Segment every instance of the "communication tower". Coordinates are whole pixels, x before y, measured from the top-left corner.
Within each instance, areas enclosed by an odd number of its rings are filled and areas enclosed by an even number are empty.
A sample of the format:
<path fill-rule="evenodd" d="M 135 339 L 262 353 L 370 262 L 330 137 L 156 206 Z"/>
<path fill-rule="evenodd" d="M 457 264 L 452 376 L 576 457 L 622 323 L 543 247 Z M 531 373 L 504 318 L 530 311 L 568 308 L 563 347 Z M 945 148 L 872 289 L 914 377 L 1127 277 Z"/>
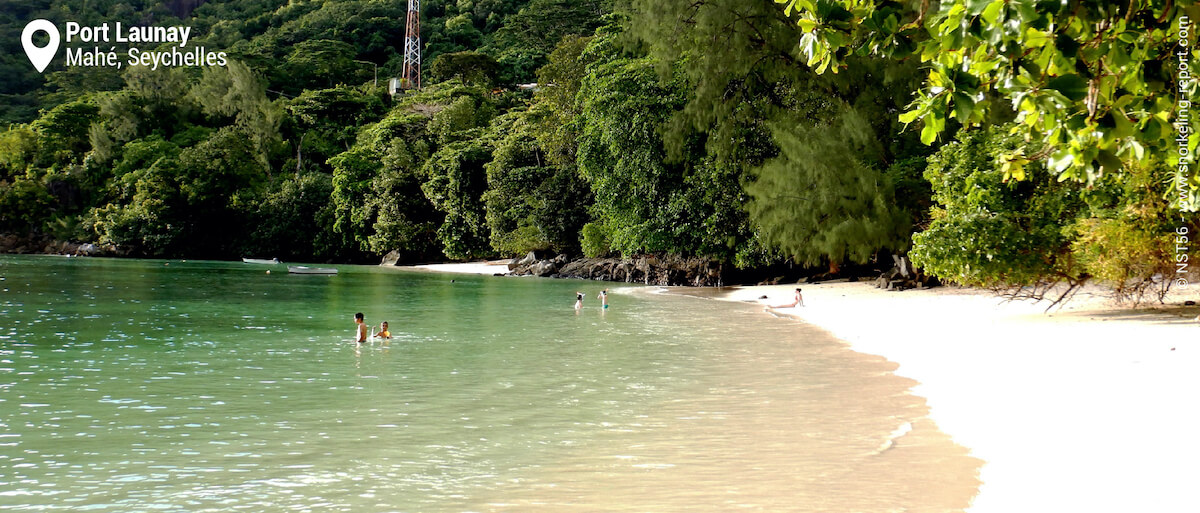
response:
<path fill-rule="evenodd" d="M 408 89 L 420 89 L 421 81 L 421 56 L 419 18 L 420 0 L 408 0 L 408 5 L 405 42 L 404 43 L 404 56 L 403 73 L 401 79 L 401 87 Z"/>

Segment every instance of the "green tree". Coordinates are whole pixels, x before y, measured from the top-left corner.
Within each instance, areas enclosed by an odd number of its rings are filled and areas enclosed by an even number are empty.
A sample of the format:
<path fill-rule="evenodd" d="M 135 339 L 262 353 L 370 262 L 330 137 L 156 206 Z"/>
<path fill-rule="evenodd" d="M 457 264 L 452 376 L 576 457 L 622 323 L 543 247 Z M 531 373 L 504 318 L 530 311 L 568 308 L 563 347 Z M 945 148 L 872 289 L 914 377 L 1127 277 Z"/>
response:
<path fill-rule="evenodd" d="M 79 163 L 90 149 L 89 129 L 92 124 L 99 121 L 99 108 L 91 97 L 83 97 L 76 100 L 56 106 L 43 114 L 29 126 L 39 135 L 38 146 L 46 164 L 55 163 Z"/>
<path fill-rule="evenodd" d="M 49 219 L 54 203 L 53 199 L 45 187 L 40 181 L 20 177 L 11 182 L 0 180 L 0 232 L 8 232 L 26 234 L 38 232 Z"/>
<path fill-rule="evenodd" d="M 365 126 L 382 118 L 386 113 L 383 101 L 379 96 L 364 91 L 358 88 L 341 86 L 329 89 L 308 90 L 288 102 L 285 108 L 290 117 L 282 127 L 282 133 L 292 141 L 292 148 L 299 146 L 299 153 L 294 150 L 288 152 L 299 155 L 301 162 L 290 164 L 305 170 L 332 171 L 327 163 L 330 158 L 348 149 L 354 144 L 360 130 Z"/>
<path fill-rule="evenodd" d="M 576 165 L 579 131 L 578 117 L 581 111 L 577 96 L 587 71 L 587 66 L 595 59 L 590 56 L 586 58 L 582 54 L 591 42 L 592 38 L 567 36 L 549 56 L 549 63 L 537 71 L 539 83 L 547 85 L 535 92 L 535 104 L 530 110 L 538 113 L 536 119 L 539 126 L 535 132 L 541 146 L 545 151 L 548 161 L 559 166 L 572 168 Z"/>
<path fill-rule="evenodd" d="M 252 144 L 246 134 L 228 127 L 217 131 L 197 145 L 183 149 L 157 136 L 131 144 L 115 167 L 114 193 L 118 201 L 92 209 L 86 224 L 102 242 L 114 244 L 138 255 L 168 256 L 218 257 L 237 252 L 251 229 L 246 223 L 245 213 L 252 203 L 249 198 L 266 182 L 265 170 L 256 161 Z"/>
<path fill-rule="evenodd" d="M 819 73 L 844 69 L 851 55 L 869 54 L 892 58 L 916 57 L 928 68 L 924 85 L 915 91 L 916 99 L 899 119 L 908 122 L 922 121 L 921 140 L 930 145 L 954 121 L 968 126 L 989 123 L 994 110 L 1015 107 L 1017 124 L 1012 128 L 1036 145 L 1020 145 L 1002 157 L 1007 175 L 1021 179 L 1025 163 L 1043 160 L 1051 172 L 1064 179 L 1095 181 L 1104 173 L 1117 172 L 1131 162 L 1180 164 L 1172 116 L 1179 100 L 1194 104 L 1199 99 L 1195 85 L 1175 69 L 1200 55 L 1195 48 L 1195 30 L 1186 25 L 1199 14 L 1192 2 L 1073 2 L 1059 3 L 995 0 L 908 4 L 876 0 L 778 0 L 804 32 L 798 44 L 808 64 Z M 1190 167 L 1188 189 L 1176 202 L 1193 211 L 1200 207 L 1196 192 L 1200 174 Z M 1200 141 L 1191 120 L 1185 148 L 1194 154 Z M 1178 48 L 1191 48 L 1179 56 Z"/>
<path fill-rule="evenodd" d="M 1176 245 L 1188 248 L 1200 226 L 1193 220 L 1186 222 L 1171 214 L 1166 183 L 1156 177 L 1166 174 L 1163 169 L 1144 166 L 1130 167 L 1122 176 L 1105 176 L 1091 189 L 1084 192 L 1083 197 L 1090 207 L 1089 215 L 1080 217 L 1072 226 L 1071 251 L 1086 274 L 1093 280 L 1104 283 L 1111 287 L 1119 299 L 1140 303 L 1149 296 L 1161 302 L 1175 282 L 1172 278 L 1187 278 L 1188 274 L 1178 274 Z"/>
<path fill-rule="evenodd" d="M 1003 157 L 1024 144 L 1020 135 L 1008 133 L 1010 127 L 996 127 L 984 130 L 960 132 L 957 141 L 947 144 L 930 159 L 925 175 L 932 185 L 935 206 L 930 227 L 913 236 L 912 262 L 932 274 L 957 283 L 997 288 L 1030 288 L 1037 296 L 1059 283 L 1067 283 L 1073 288 L 1087 279 L 1072 252 L 1072 222 L 1087 212 L 1086 206 L 1073 184 L 1060 182 L 1040 163 L 1030 163 L 1026 168 L 1026 180 L 1018 181 L 1006 177 L 1002 163 Z"/>
<path fill-rule="evenodd" d="M 279 150 L 282 143 L 280 128 L 284 112 L 280 102 L 273 102 L 267 98 L 264 82 L 242 62 L 232 61 L 225 67 L 205 68 L 201 80 L 190 91 L 208 115 L 233 119 L 236 126 L 250 137 L 258 163 L 270 172 L 270 156 Z"/>
<path fill-rule="evenodd" d="M 377 124 L 365 130 L 361 143 L 373 145 L 378 151 L 379 169 L 371 182 L 371 191 L 363 205 L 374 219 L 367 241 L 369 250 L 379 256 L 395 250 L 402 261 L 417 261 L 439 258 L 442 247 L 437 238 L 437 231 L 444 217 L 430 205 L 421 188 L 424 178 L 422 166 L 430 157 L 430 145 L 425 127 L 428 121 L 424 116 L 398 109 Z"/>
<path fill-rule="evenodd" d="M 0 134 L 0 179 L 16 176 L 24 175 L 28 167 L 35 161 L 38 148 L 37 134 L 26 125 L 12 126 Z"/>
<path fill-rule="evenodd" d="M 778 125 L 774 127 L 774 139 L 780 144 L 781 154 L 756 171 L 757 179 L 746 188 L 753 199 L 749 206 L 750 216 L 760 228 L 764 243 L 805 265 L 828 264 L 831 271 L 836 271 L 843 262 L 866 263 L 881 249 L 901 253 L 908 249 L 912 215 L 898 207 L 894 185 L 879 167 L 883 150 L 867 120 L 855 109 L 842 108 L 831 125 Z"/>
<path fill-rule="evenodd" d="M 362 251 L 368 247 L 368 239 L 374 219 L 364 207 L 367 197 L 371 195 L 370 187 L 371 181 L 378 167 L 377 153 L 371 148 L 364 146 L 356 146 L 329 159 L 329 164 L 333 167 L 332 188 L 331 196 L 335 217 L 333 230 L 342 235 L 347 246 Z"/>
<path fill-rule="evenodd" d="M 279 180 L 267 191 L 250 216 L 253 230 L 245 247 L 247 254 L 268 256 L 292 260 L 324 260 L 335 259 L 345 253 L 345 248 L 340 247 L 332 227 L 333 209 L 330 199 L 333 188 L 329 175 L 311 172 Z"/>
<path fill-rule="evenodd" d="M 177 181 L 179 148 L 158 136 L 128 143 L 122 159 L 115 167 L 116 177 L 112 183 L 114 200 L 91 210 L 85 220 L 85 227 L 92 232 L 100 243 L 114 245 L 134 255 L 165 256 L 177 252 L 181 243 L 182 220 L 186 209 Z"/>
<path fill-rule="evenodd" d="M 282 66 L 282 70 L 289 79 L 289 83 L 284 86 L 286 90 L 299 93 L 302 89 L 321 87 L 332 87 L 338 84 L 345 84 L 347 79 L 356 76 L 360 68 L 353 60 L 358 56 L 355 48 L 346 42 L 328 39 L 319 39 L 300 42 L 294 45 L 293 49 Z"/>
<path fill-rule="evenodd" d="M 484 166 L 491 159 L 492 147 L 484 140 L 466 140 L 451 143 L 441 148 L 431 156 L 421 172 L 427 178 L 421 187 L 430 203 L 446 216 L 437 231 L 445 255 L 453 259 L 464 259 L 489 255 L 488 231 L 482 198 L 487 186 L 487 178 Z"/>
<path fill-rule="evenodd" d="M 489 87 L 495 83 L 497 79 L 498 65 L 495 59 L 488 55 L 473 51 L 462 51 L 464 52 L 444 53 L 436 58 L 430 66 L 431 77 L 438 81 L 457 79 L 464 83 Z"/>
<path fill-rule="evenodd" d="M 495 56 L 502 71 L 502 83 L 525 83 L 534 80 L 536 70 L 548 64 L 548 56 L 565 37 L 590 35 L 601 23 L 604 15 L 612 10 L 609 0 L 532 0 L 516 13 L 505 17 L 501 26 L 490 36 L 481 51 Z"/>
<path fill-rule="evenodd" d="M 507 114 L 490 128 L 503 136 L 497 144 L 490 163 L 486 164 L 488 189 L 483 195 L 492 248 L 503 254 L 516 255 L 539 249 L 553 249 L 560 252 L 572 252 L 578 249 L 578 233 L 588 218 L 586 209 L 591 202 L 588 186 L 578 177 L 574 167 L 550 165 L 539 145 L 536 132 L 540 126 L 535 114 L 527 111 Z"/>

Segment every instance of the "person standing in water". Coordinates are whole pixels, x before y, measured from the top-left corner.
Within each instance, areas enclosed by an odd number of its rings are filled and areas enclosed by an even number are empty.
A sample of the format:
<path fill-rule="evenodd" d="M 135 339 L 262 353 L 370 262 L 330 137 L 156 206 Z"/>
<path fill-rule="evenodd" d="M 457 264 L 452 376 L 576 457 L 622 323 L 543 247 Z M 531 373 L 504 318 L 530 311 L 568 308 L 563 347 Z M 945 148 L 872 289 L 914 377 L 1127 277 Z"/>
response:
<path fill-rule="evenodd" d="M 576 292 L 576 302 L 574 306 L 576 312 L 582 308 L 584 296 L 581 292 Z"/>
<path fill-rule="evenodd" d="M 359 312 L 354 315 L 356 326 L 356 341 L 359 345 L 367 341 L 368 331 L 363 312 Z"/>
<path fill-rule="evenodd" d="M 603 289 L 598 296 L 598 299 L 600 299 L 602 304 L 602 309 L 608 309 L 609 305 L 607 301 L 607 289 Z"/>
<path fill-rule="evenodd" d="M 382 339 L 392 339 L 389 329 L 389 323 L 385 321 L 381 323 L 380 331 L 375 334 L 375 337 Z"/>

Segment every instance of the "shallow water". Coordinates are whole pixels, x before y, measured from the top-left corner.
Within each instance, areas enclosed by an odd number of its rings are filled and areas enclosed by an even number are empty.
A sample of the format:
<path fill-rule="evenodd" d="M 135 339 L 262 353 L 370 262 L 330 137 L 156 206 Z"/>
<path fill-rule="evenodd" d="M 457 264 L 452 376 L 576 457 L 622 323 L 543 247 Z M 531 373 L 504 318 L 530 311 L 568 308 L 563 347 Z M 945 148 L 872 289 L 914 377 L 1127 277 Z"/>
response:
<path fill-rule="evenodd" d="M 615 289 L 608 312 L 594 299 L 604 283 L 431 274 L 361 266 L 342 266 L 339 276 L 288 276 L 284 267 L 233 263 L 0 256 L 0 492 L 4 510 L 175 511 L 730 511 L 960 511 L 976 493 L 978 464 L 927 419 L 924 401 L 908 392 L 913 382 L 893 376 L 891 362 L 852 352 L 827 334 L 798 322 L 773 318 L 747 306 L 659 294 L 647 287 Z M 371 324 L 389 320 L 394 340 L 359 347 L 351 342 L 355 311 L 363 311 Z M 582 312 L 571 309 L 577 289 L 589 297 Z"/>

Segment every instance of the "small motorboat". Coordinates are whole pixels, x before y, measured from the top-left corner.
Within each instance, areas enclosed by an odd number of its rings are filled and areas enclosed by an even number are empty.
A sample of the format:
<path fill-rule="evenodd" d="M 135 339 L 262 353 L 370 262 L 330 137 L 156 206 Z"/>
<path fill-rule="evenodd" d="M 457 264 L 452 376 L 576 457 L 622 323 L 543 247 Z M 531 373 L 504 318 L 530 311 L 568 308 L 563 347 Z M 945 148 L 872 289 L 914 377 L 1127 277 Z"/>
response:
<path fill-rule="evenodd" d="M 334 275 L 338 273 L 337 268 L 324 268 L 301 266 L 288 266 L 289 273 L 296 274 L 315 274 Z"/>
<path fill-rule="evenodd" d="M 282 263 L 276 258 L 268 259 L 241 258 L 244 263 L 254 264 L 277 265 Z"/>

